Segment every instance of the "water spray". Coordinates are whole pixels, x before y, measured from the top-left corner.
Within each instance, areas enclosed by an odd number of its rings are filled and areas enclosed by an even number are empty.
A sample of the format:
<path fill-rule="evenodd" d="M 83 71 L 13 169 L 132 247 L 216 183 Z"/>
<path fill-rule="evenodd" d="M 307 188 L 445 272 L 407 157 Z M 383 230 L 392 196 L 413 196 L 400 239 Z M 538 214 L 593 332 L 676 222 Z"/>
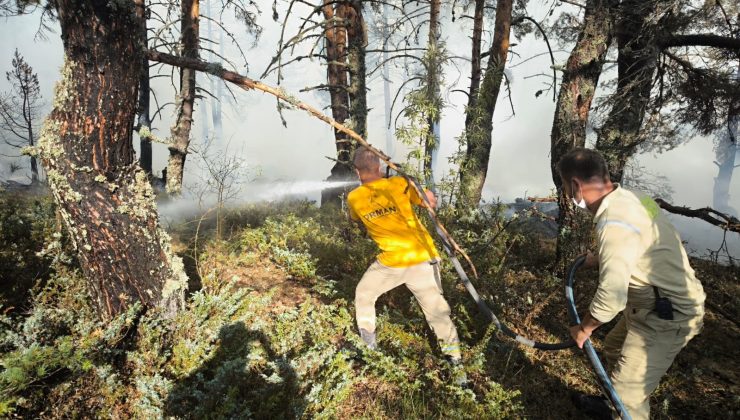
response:
<path fill-rule="evenodd" d="M 223 207 L 231 208 L 247 204 L 266 202 L 274 202 L 292 198 L 306 199 L 312 194 L 327 189 L 342 188 L 359 185 L 359 181 L 269 181 L 245 184 L 240 190 L 237 198 L 222 203 Z M 180 198 L 157 205 L 161 216 L 178 219 L 194 216 L 204 211 L 218 206 L 218 199 L 215 193 L 201 196 L 186 195 Z M 193 204 L 198 201 L 198 205 Z"/>

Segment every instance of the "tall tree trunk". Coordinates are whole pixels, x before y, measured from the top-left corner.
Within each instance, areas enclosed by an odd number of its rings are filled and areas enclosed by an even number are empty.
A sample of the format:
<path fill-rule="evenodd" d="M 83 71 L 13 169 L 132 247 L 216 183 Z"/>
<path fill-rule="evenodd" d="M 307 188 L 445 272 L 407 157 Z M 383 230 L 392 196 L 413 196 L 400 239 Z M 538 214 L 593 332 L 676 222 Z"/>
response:
<path fill-rule="evenodd" d="M 34 147 L 35 143 L 34 130 L 34 115 L 29 98 L 29 94 L 27 88 L 23 89 L 27 91 L 24 94 L 24 102 L 25 108 L 23 113 L 27 128 L 28 143 L 30 147 Z M 38 184 L 39 179 L 37 160 L 35 156 L 30 156 L 31 176 L 31 180 L 32 184 Z"/>
<path fill-rule="evenodd" d="M 211 98 L 212 108 L 212 120 L 214 132 L 213 135 L 213 139 L 217 142 L 223 141 L 222 103 L 224 97 L 223 90 L 223 81 L 219 80 L 213 80 L 212 89 L 215 93 L 215 97 Z M 219 28 L 219 54 L 221 57 L 225 57 L 224 46 L 224 33 L 223 29 Z M 216 61 L 213 57 L 211 61 Z M 211 53 L 212 57 L 214 55 L 212 51 Z"/>
<path fill-rule="evenodd" d="M 344 124 L 349 118 L 350 106 L 347 43 L 347 17 L 350 13 L 348 9 L 352 7 L 346 1 L 336 2 L 329 0 L 324 0 L 323 13 L 326 23 L 324 35 L 327 66 L 327 78 L 329 89 L 332 117 L 338 122 Z M 327 180 L 332 181 L 346 180 L 353 175 L 350 161 L 353 149 L 351 142 L 345 134 L 335 129 L 334 131 L 337 159 Z M 338 201 L 338 197 L 342 193 L 341 189 L 330 188 L 322 191 L 321 204 Z"/>
<path fill-rule="evenodd" d="M 713 208 L 721 212 L 737 217 L 738 215 L 738 210 L 731 207 L 729 203 L 730 195 L 730 187 L 735 166 L 736 157 L 740 149 L 738 145 L 740 140 L 740 98 L 736 97 L 730 107 L 728 115 L 728 123 L 726 129 L 721 131 L 716 148 L 716 159 L 715 163 L 718 167 L 718 171 L 717 175 L 714 179 L 713 196 Z M 740 70 L 738 70 L 735 75 L 740 77 Z"/>
<path fill-rule="evenodd" d="M 150 107 L 150 85 L 149 64 L 146 57 L 142 57 L 141 73 L 139 80 L 138 121 L 138 132 L 140 140 L 140 156 L 139 160 L 141 167 L 150 177 L 152 174 L 152 153 L 151 130 Z M 139 41 L 144 49 L 148 47 L 148 37 L 146 21 L 147 15 L 145 0 L 134 0 L 136 13 L 140 23 L 139 33 Z"/>
<path fill-rule="evenodd" d="M 481 58 L 481 42 L 483 27 L 483 18 L 485 6 L 485 0 L 475 0 L 474 19 L 472 39 L 471 68 L 471 81 L 468 96 L 468 109 L 473 109 L 477 101 L 482 73 Z M 467 113 L 465 122 L 466 127 L 472 124 L 473 117 L 473 113 Z"/>
<path fill-rule="evenodd" d="M 172 195 L 181 195 L 185 161 L 189 147 L 196 87 L 196 71 L 182 68 L 180 75 L 180 90 L 176 120 L 172 130 L 169 150 L 170 154 L 168 162 L 166 186 L 168 193 Z M 199 26 L 199 0 L 181 0 L 181 26 L 182 56 L 190 58 L 198 58 Z"/>
<path fill-rule="evenodd" d="M 621 182 L 626 162 L 635 153 L 637 146 L 645 140 L 639 133 L 650 98 L 650 94 L 656 69 L 659 49 L 655 46 L 655 35 L 658 25 L 654 20 L 654 13 L 658 6 L 666 1 L 652 0 L 623 0 L 619 7 L 619 17 L 615 31 L 618 45 L 618 81 L 616 93 L 613 97 L 611 110 L 604 124 L 598 132 L 596 147 L 603 155 L 609 167 L 612 181 Z"/>
<path fill-rule="evenodd" d="M 38 183 L 39 179 L 39 177 L 38 166 L 36 157 L 31 157 L 30 160 L 31 172 L 32 174 L 31 179 L 32 183 L 34 184 Z M 32 138 L 29 145 L 33 148 L 34 144 L 33 139 Z"/>
<path fill-rule="evenodd" d="M 570 55 L 565 68 L 556 107 L 551 136 L 551 169 L 553 181 L 557 188 L 559 200 L 559 233 L 557 243 L 556 269 L 559 274 L 564 273 L 565 267 L 576 254 L 580 252 L 583 243 L 587 241 L 591 224 L 586 220 L 584 212 L 577 212 L 573 205 L 564 196 L 559 175 L 556 166 L 562 156 L 574 147 L 584 147 L 586 138 L 586 127 L 591 105 L 611 40 L 611 29 L 616 0 L 589 0 L 586 4 L 583 26 L 576 43 Z"/>
<path fill-rule="evenodd" d="M 344 8 L 347 14 L 342 17 L 347 23 L 347 60 L 349 75 L 349 95 L 350 105 L 349 114 L 354 130 L 364 138 L 367 133 L 367 100 L 365 51 L 367 44 L 367 30 L 363 15 L 362 0 L 352 0 L 349 7 Z"/>
<path fill-rule="evenodd" d="M 30 147 L 33 147 L 35 143 L 34 136 L 34 126 L 36 115 L 34 108 L 34 104 L 37 98 L 39 98 L 38 79 L 29 66 L 20 58 L 17 49 L 13 60 L 14 70 L 7 73 L 10 81 L 11 74 L 17 82 L 22 100 L 21 108 L 21 113 L 23 120 L 23 125 L 26 130 L 27 142 Z M 32 184 L 36 184 L 39 180 L 37 162 L 35 156 L 30 156 L 31 176 L 31 180 Z M 24 127 L 18 126 L 18 130 Z M 17 67 L 15 63 L 19 63 Z"/>
<path fill-rule="evenodd" d="M 389 39 L 388 15 L 390 14 L 390 9 L 387 2 L 383 4 L 382 29 L 383 39 L 382 68 L 384 104 L 384 130 L 386 142 L 385 152 L 388 156 L 393 157 L 395 148 L 395 142 L 391 126 L 392 117 L 391 114 L 392 101 L 391 103 L 390 82 L 388 43 Z"/>
<path fill-rule="evenodd" d="M 465 133 L 465 140 L 467 144 L 466 153 L 460 168 L 460 195 L 458 199 L 458 207 L 473 208 L 479 204 L 488 168 L 492 140 L 493 116 L 504 73 L 505 63 L 508 55 L 510 30 L 512 18 L 512 0 L 499 0 L 496 5 L 494 35 L 491 47 L 489 51 L 489 59 L 482 84 L 473 102 L 473 106 L 467 109 Z M 474 62 L 471 83 L 471 92 L 475 79 L 476 67 Z M 475 41 L 472 54 L 476 54 Z M 476 2 L 476 15 L 478 12 L 478 2 Z M 481 50 L 478 44 L 478 52 Z M 474 31 L 474 42 L 476 36 Z"/>
<path fill-rule="evenodd" d="M 52 111 L 46 121 L 39 140 L 39 152 L 48 175 L 49 185 L 79 257 L 79 261 L 98 312 L 104 318 L 112 317 L 137 300 L 149 307 L 163 305 L 173 313 L 182 303 L 187 280 L 180 259 L 172 254 L 168 235 L 160 228 L 152 190 L 146 174 L 135 161 L 132 134 L 143 51 L 137 35 L 141 24 L 135 13 L 133 3 L 113 3 L 103 0 L 59 0 L 55 3 L 66 57 L 61 79 L 56 88 Z"/>
<path fill-rule="evenodd" d="M 427 184 L 433 188 L 434 182 L 433 168 L 436 161 L 436 156 L 440 143 L 440 122 L 442 103 L 440 95 L 441 73 L 441 51 L 439 43 L 439 24 L 441 4 L 440 0 L 430 0 L 430 15 L 427 50 L 426 89 L 427 102 L 430 107 L 427 117 L 427 127 L 424 148 L 424 174 Z"/>

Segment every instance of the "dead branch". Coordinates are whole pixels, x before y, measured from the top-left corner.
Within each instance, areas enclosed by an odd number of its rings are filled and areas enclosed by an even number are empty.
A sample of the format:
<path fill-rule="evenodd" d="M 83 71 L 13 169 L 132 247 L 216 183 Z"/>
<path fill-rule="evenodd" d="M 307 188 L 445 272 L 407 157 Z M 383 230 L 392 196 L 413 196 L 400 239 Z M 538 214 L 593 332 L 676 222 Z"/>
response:
<path fill-rule="evenodd" d="M 740 220 L 735 217 L 723 213 L 708 207 L 696 209 L 692 209 L 684 206 L 675 206 L 659 198 L 654 201 L 663 209 L 672 213 L 688 217 L 700 218 L 705 221 L 721 228 L 725 230 L 740 233 Z"/>
<path fill-rule="evenodd" d="M 713 34 L 689 34 L 685 35 L 674 35 L 658 40 L 658 46 L 662 48 L 692 46 L 703 46 L 740 51 L 740 39 Z"/>
<path fill-rule="evenodd" d="M 557 197 L 527 197 L 526 199 L 529 201 L 537 203 L 544 203 L 555 202 L 559 201 Z"/>
<path fill-rule="evenodd" d="M 553 86 L 556 86 L 557 82 L 556 66 L 555 63 L 553 51 L 549 42 L 547 34 L 539 23 L 535 20 L 528 16 L 521 16 L 514 21 L 511 25 L 517 25 L 522 21 L 527 20 L 534 24 L 539 31 L 543 37 L 547 47 L 551 61 L 551 67 L 553 74 L 552 76 L 553 80 Z M 556 89 L 553 89 L 553 102 L 557 101 L 556 100 Z"/>
<path fill-rule="evenodd" d="M 573 5 L 584 9 L 586 8 L 585 4 L 580 3 L 575 1 L 569 0 L 559 0 L 563 3 L 565 3 Z"/>

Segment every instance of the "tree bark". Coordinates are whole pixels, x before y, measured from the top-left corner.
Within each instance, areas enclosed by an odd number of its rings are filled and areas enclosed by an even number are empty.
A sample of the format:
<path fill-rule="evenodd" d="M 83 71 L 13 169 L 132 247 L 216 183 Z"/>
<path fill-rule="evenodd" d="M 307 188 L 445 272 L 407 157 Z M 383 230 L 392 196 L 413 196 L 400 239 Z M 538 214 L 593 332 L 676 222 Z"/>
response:
<path fill-rule="evenodd" d="M 729 203 L 730 195 L 730 187 L 733 174 L 735 168 L 736 156 L 740 149 L 738 146 L 740 138 L 740 98 L 736 97 L 730 105 L 727 122 L 727 130 L 722 130 L 718 139 L 715 151 L 716 155 L 716 159 L 715 163 L 718 167 L 718 171 L 717 175 L 714 179 L 713 194 L 713 205 L 716 210 L 738 217 L 738 210 L 731 207 Z M 736 76 L 740 76 L 740 69 L 736 71 Z"/>
<path fill-rule="evenodd" d="M 362 8 L 362 1 L 354 0 L 343 10 L 347 13 L 342 17 L 347 23 L 347 40 L 348 44 L 347 55 L 347 60 L 349 75 L 349 95 L 350 107 L 349 116 L 356 132 L 366 138 L 367 124 L 366 74 L 365 51 L 367 44 L 367 31 Z"/>
<path fill-rule="evenodd" d="M 150 85 L 149 64 L 147 58 L 142 56 L 141 72 L 139 80 L 138 119 L 137 125 L 140 142 L 140 156 L 139 161 L 142 168 L 151 178 L 152 174 L 152 151 L 151 130 L 150 107 Z M 145 0 L 134 0 L 137 17 L 139 18 L 140 26 L 138 33 L 142 48 L 146 49 L 148 45 L 148 37 L 146 21 L 147 15 Z"/>
<path fill-rule="evenodd" d="M 388 46 L 390 33 L 388 21 L 388 17 L 390 14 L 390 9 L 387 2 L 383 4 L 382 31 L 383 42 L 382 47 L 383 51 L 381 57 L 382 63 L 382 67 L 384 106 L 384 130 L 386 142 L 385 151 L 389 156 L 393 156 L 395 151 L 395 143 L 394 134 L 391 128 L 392 120 L 392 107 L 390 87 L 389 56 Z"/>
<path fill-rule="evenodd" d="M 551 135 L 551 168 L 552 178 L 558 192 L 559 214 L 558 218 L 559 232 L 556 250 L 556 271 L 561 274 L 572 259 L 580 252 L 580 248 L 587 239 L 589 234 L 590 223 L 582 212 L 577 212 L 572 204 L 564 196 L 559 175 L 556 166 L 562 156 L 574 147 L 585 147 L 586 127 L 591 105 L 611 40 L 611 30 L 616 0 L 591 0 L 586 3 L 584 22 L 576 43 L 567 61 L 558 97 Z"/>
<path fill-rule="evenodd" d="M 487 175 L 492 140 L 493 116 L 504 73 L 505 63 L 508 55 L 510 30 L 512 18 L 512 0 L 501 0 L 497 2 L 493 40 L 489 53 L 489 59 L 481 87 L 474 100 L 474 105 L 467 109 L 465 133 L 465 138 L 467 146 L 466 153 L 460 168 L 460 195 L 457 202 L 459 207 L 470 208 L 476 207 L 480 202 L 484 183 Z M 474 64 L 471 82 L 474 82 L 476 69 Z M 475 55 L 476 49 L 474 41 L 473 51 Z"/>
<path fill-rule="evenodd" d="M 141 301 L 145 307 L 164 306 L 171 314 L 181 306 L 187 281 L 180 259 L 172 254 L 168 235 L 160 228 L 152 189 L 146 174 L 135 161 L 132 134 L 136 109 L 137 91 L 143 52 L 136 33 L 141 26 L 132 3 L 113 3 L 102 0 L 60 0 L 55 3 L 66 57 L 61 80 L 57 85 L 52 111 L 46 121 L 39 140 L 39 154 L 47 171 L 49 184 L 61 215 L 79 256 L 79 261 L 95 306 L 103 319 L 114 316 L 136 301 Z"/>
<path fill-rule="evenodd" d="M 346 123 L 350 118 L 350 97 L 348 51 L 348 24 L 348 19 L 353 16 L 352 7 L 349 2 L 324 0 L 323 13 L 326 24 L 324 35 L 327 66 L 327 78 L 329 90 L 332 115 L 333 119 L 341 124 Z M 344 181 L 354 176 L 350 161 L 352 157 L 353 144 L 343 132 L 335 129 L 334 134 L 337 153 L 337 160 L 332 168 L 327 181 Z M 344 189 L 330 188 L 322 191 L 321 204 L 337 202 Z M 355 50 L 353 60 L 359 60 Z M 363 99 L 364 97 L 364 71 L 363 72 Z M 364 70 L 364 55 L 361 61 Z M 361 121 L 359 126 L 365 128 Z M 358 48 L 355 44 L 352 48 Z M 354 65 L 360 65 L 357 61 Z M 357 85 L 352 87 L 358 89 Z"/>
<path fill-rule="evenodd" d="M 31 82 L 26 76 L 26 80 L 22 81 L 21 85 L 22 87 L 24 100 L 23 101 L 24 107 L 23 111 L 24 119 L 27 127 L 28 143 L 30 147 L 35 147 L 34 126 L 34 120 L 36 119 L 32 105 L 30 87 Z M 31 180 L 32 184 L 38 184 L 39 179 L 37 160 L 35 156 L 30 156 L 31 176 Z"/>
<path fill-rule="evenodd" d="M 657 43 L 660 48 L 691 46 L 704 46 L 732 50 L 740 50 L 740 39 L 732 37 L 723 36 L 714 34 L 687 34 L 685 35 L 670 35 L 659 39 Z"/>
<path fill-rule="evenodd" d="M 170 154 L 167 169 L 166 189 L 169 194 L 177 196 L 181 194 L 185 162 L 189 147 L 195 97 L 196 81 L 195 70 L 182 68 L 180 75 L 180 91 L 176 121 L 172 129 L 169 150 Z M 183 57 L 198 58 L 199 27 L 199 0 L 181 0 L 181 29 L 182 51 Z"/>
<path fill-rule="evenodd" d="M 474 21 L 472 39 L 471 68 L 471 80 L 468 97 L 468 109 L 473 109 L 476 103 L 480 86 L 480 82 L 482 73 L 481 62 L 481 40 L 483 28 L 483 17 L 485 5 L 485 0 L 475 0 Z M 472 118 L 472 113 L 466 113 L 466 127 L 471 124 Z"/>
<path fill-rule="evenodd" d="M 441 0 L 431 0 L 427 51 L 426 88 L 427 101 L 430 108 L 427 117 L 427 124 L 426 137 L 424 145 L 424 176 L 428 186 L 434 190 L 434 177 L 433 168 L 437 151 L 440 145 L 440 122 L 442 102 L 440 97 L 441 71 L 442 67 L 441 58 L 441 51 L 439 43 L 439 25 Z"/>
<path fill-rule="evenodd" d="M 442 82 L 442 50 L 439 44 L 439 15 L 442 5 L 440 0 L 431 0 L 429 7 L 429 33 L 427 43 L 427 73 L 426 88 L 427 102 L 430 107 L 427 121 L 426 138 L 424 142 L 424 175 L 427 184 L 435 193 L 434 165 L 437 161 L 437 152 L 441 143 L 440 132 L 440 124 L 442 112 L 442 99 L 440 95 L 440 86 Z"/>
<path fill-rule="evenodd" d="M 596 147 L 604 157 L 609 167 L 612 181 L 621 182 L 627 161 L 635 152 L 637 147 L 646 139 L 639 134 L 649 101 L 655 72 L 657 68 L 658 50 L 655 45 L 656 24 L 651 17 L 661 1 L 623 0 L 619 7 L 619 16 L 616 29 L 618 48 L 618 73 L 617 90 L 613 96 L 611 110 L 604 124 L 597 132 Z"/>

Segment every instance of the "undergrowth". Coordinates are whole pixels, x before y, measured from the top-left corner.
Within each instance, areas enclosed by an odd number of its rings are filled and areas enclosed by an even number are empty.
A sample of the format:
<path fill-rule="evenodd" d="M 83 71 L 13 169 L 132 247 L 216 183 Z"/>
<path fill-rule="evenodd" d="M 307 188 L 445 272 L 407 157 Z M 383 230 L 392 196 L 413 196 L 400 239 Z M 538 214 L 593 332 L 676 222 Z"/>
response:
<path fill-rule="evenodd" d="M 463 368 L 469 380 L 468 388 L 457 387 L 418 305 L 405 287 L 392 290 L 378 300 L 378 351 L 365 350 L 356 331 L 353 302 L 355 286 L 377 253 L 374 243 L 338 208 L 322 208 L 303 202 L 248 206 L 228 211 L 222 224 L 226 239 L 216 237 L 213 220 L 200 219 L 171 226 L 172 234 L 187 263 L 193 286 L 185 309 L 172 318 L 136 305 L 110 322 L 99 322 L 91 308 L 85 282 L 53 218 L 53 208 L 43 199 L 0 207 L 0 240 L 9 259 L 2 259 L 4 301 L 0 310 L 0 417 L 7 418 L 461 418 L 579 418 L 569 399 L 571 391 L 597 392 L 589 367 L 579 352 L 544 352 L 522 347 L 498 335 L 464 291 L 448 259 L 443 261 L 443 284 L 463 345 Z M 528 218 L 504 219 L 502 206 L 492 205 L 465 214 L 446 207 L 439 212 L 448 229 L 475 262 L 479 277 L 472 282 L 501 319 L 522 334 L 543 342 L 567 339 L 567 322 L 561 282 L 549 272 L 555 242 L 527 228 Z M 682 352 L 651 402 L 657 418 L 703 417 L 731 418 L 739 413 L 729 406 L 738 390 L 736 372 L 723 368 L 738 359 L 738 329 L 731 321 L 736 305 L 737 274 L 707 263 L 696 265 L 710 296 L 705 331 Z M 577 303 L 584 309 L 595 287 L 594 274 L 585 272 L 577 279 Z M 32 284 L 7 281 L 8 275 L 24 275 L 30 266 L 47 274 L 29 277 Z M 598 349 L 607 327 L 594 333 L 595 344 Z M 13 296 L 17 303 L 10 306 L 6 296 Z"/>
<path fill-rule="evenodd" d="M 517 390 L 506 390 L 486 375 L 484 359 L 476 355 L 492 336 L 486 335 L 476 348 L 466 349 L 466 371 L 472 382 L 469 390 L 452 384 L 450 370 L 434 344 L 419 308 L 403 292 L 390 295 L 387 310 L 379 312 L 379 352 L 364 349 L 355 331 L 352 301 L 354 286 L 376 253 L 373 243 L 339 211 L 321 210 L 297 203 L 281 211 L 265 212 L 263 206 L 237 210 L 229 215 L 232 237 L 219 241 L 202 232 L 198 241 L 192 240 L 192 224 L 178 232 L 191 244 L 189 255 L 196 255 L 202 288 L 190 295 L 186 309 L 170 320 L 152 308 L 146 312 L 138 304 L 108 323 L 99 322 L 92 311 L 82 276 L 70 258 L 59 257 L 69 251 L 57 246 L 50 279 L 32 292 L 28 313 L 12 312 L 1 317 L 0 417 L 205 418 L 408 418 L 491 418 L 514 417 L 520 412 Z M 255 281 L 237 270 L 258 266 L 269 267 L 304 290 L 299 301 L 279 306 L 278 287 L 257 290 L 249 285 Z"/>

